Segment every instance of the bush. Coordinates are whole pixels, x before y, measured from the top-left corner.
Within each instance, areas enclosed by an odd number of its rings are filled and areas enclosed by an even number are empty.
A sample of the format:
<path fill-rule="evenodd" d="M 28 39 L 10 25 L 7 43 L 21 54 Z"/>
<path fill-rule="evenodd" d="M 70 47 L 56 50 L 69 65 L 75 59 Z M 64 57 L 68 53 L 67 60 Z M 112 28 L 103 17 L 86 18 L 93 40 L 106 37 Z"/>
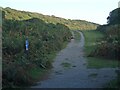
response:
<path fill-rule="evenodd" d="M 92 53 L 88 56 L 99 56 L 109 58 L 115 59 L 119 60 L 120 58 L 119 54 L 120 52 L 120 45 L 119 47 L 120 41 L 120 25 L 116 25 L 118 24 L 114 25 L 110 25 L 102 26 L 102 28 L 99 27 L 98 30 L 101 30 L 99 31 L 104 32 L 105 38 L 104 36 L 104 41 L 102 40 L 99 41 L 99 45 L 97 45 L 97 47 L 95 51 L 91 52 Z"/>
<path fill-rule="evenodd" d="M 71 36 L 70 29 L 65 26 L 61 24 L 55 24 L 57 25 L 51 24 L 47 24 L 43 21 L 39 19 L 35 18 L 32 18 L 34 19 L 20 21 L 14 20 L 6 20 L 6 18 L 3 22 L 3 76 L 4 74 L 3 81 L 3 87 L 11 87 L 18 86 L 18 87 L 26 85 L 32 84 L 33 81 L 29 74 L 27 72 L 31 68 L 26 68 L 29 66 L 27 65 L 31 66 L 34 65 L 40 67 L 41 69 L 41 65 L 45 67 L 45 69 L 53 67 L 52 66 L 52 62 L 50 59 L 49 54 L 62 49 L 62 46 L 64 42 L 68 42 Z M 25 39 L 28 38 L 29 42 L 29 50 L 28 54 L 26 54 L 25 47 Z M 34 67 L 30 67 L 32 68 Z"/>

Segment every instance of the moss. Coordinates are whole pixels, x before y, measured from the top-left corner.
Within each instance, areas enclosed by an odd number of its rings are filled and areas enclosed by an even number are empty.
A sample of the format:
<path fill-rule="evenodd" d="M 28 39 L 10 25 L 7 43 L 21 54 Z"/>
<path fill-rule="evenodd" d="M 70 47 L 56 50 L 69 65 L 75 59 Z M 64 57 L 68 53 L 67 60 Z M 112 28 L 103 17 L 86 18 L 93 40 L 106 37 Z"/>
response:
<path fill-rule="evenodd" d="M 67 62 L 63 62 L 61 65 L 65 68 L 70 68 L 71 66 L 71 64 Z"/>

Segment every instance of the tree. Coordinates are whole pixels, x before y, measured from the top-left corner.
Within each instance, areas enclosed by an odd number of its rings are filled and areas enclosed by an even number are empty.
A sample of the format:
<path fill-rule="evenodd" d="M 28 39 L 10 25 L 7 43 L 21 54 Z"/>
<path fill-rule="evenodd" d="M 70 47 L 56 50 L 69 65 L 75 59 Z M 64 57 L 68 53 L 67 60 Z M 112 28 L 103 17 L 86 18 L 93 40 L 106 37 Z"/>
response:
<path fill-rule="evenodd" d="M 120 24 L 120 8 L 118 8 L 116 9 L 111 12 L 110 13 L 108 17 L 107 18 L 107 23 L 111 25 Z"/>

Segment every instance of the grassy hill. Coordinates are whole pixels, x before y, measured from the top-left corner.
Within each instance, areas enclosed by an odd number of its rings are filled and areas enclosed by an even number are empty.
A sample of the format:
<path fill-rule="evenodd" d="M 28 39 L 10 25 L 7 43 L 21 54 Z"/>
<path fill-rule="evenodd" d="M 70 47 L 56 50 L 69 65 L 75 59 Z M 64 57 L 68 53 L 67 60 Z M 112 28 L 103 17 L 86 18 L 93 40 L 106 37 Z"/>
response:
<path fill-rule="evenodd" d="M 31 12 L 23 11 L 12 9 L 8 7 L 6 8 L 1 9 L 3 10 L 3 14 L 4 14 L 6 19 L 19 20 L 25 20 L 33 18 L 38 18 L 46 22 L 47 23 L 51 23 L 55 24 L 58 23 L 63 24 L 69 27 L 70 29 L 75 30 L 92 30 L 97 28 L 98 24 L 97 24 L 83 20 L 72 20 L 68 19 L 68 20 L 63 18 L 57 17 L 53 15 L 52 16 L 40 14 L 40 13 Z"/>

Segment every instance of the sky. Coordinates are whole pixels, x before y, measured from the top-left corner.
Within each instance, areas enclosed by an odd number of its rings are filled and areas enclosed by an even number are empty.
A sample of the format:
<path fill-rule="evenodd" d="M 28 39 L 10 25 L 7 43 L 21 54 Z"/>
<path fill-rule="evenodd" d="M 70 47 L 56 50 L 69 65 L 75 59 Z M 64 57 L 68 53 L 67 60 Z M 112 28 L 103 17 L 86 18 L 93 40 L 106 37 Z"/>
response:
<path fill-rule="evenodd" d="M 45 15 L 53 15 L 55 16 L 64 18 L 69 19 L 76 19 L 85 20 L 96 23 L 101 24 L 106 24 L 107 20 L 106 19 L 109 15 L 110 12 L 115 9 L 118 8 L 118 4 L 119 0 L 0 0 L 0 6 L 4 8 L 7 7 L 8 7 L 19 10 L 35 12 L 41 13 Z"/>

